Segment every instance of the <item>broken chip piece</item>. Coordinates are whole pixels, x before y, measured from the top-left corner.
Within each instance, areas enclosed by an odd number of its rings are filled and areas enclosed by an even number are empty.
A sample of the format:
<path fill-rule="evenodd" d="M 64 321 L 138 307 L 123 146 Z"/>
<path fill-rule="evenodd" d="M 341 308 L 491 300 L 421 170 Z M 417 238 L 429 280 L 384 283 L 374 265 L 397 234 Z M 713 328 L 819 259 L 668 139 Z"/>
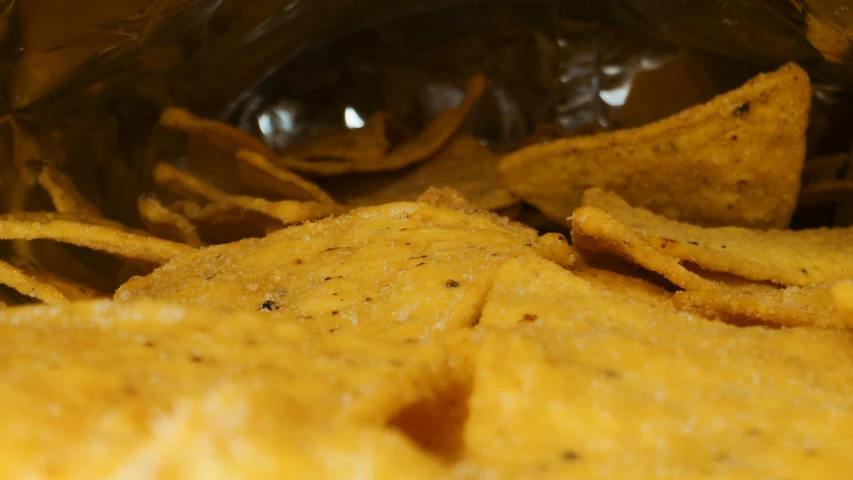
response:
<path fill-rule="evenodd" d="M 594 185 L 614 191 L 631 203 L 674 219 L 708 226 L 735 225 L 759 228 L 782 228 L 788 226 L 796 204 L 805 154 L 805 131 L 808 119 L 811 91 L 807 74 L 792 63 L 775 72 L 757 77 L 739 89 L 657 123 L 637 129 L 563 140 L 529 147 L 507 156 L 500 166 L 501 178 L 511 192 L 557 221 L 564 222 L 581 203 L 583 192 Z"/>

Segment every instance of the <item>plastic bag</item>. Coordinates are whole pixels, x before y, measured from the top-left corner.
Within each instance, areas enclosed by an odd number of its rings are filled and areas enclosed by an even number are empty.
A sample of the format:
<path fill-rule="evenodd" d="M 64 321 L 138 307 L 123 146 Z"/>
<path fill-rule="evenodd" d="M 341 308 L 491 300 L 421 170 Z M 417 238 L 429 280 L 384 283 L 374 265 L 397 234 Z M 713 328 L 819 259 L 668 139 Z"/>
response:
<path fill-rule="evenodd" d="M 27 0 L 0 0 L 0 35 L 2 42 L 3 127 L 0 136 L 5 147 L 0 154 L 1 204 L 5 211 L 38 208 L 48 201 L 34 185 L 32 162 L 53 163 L 72 173 L 85 194 L 110 216 L 138 226 L 134 205 L 137 195 L 146 189 L 152 162 L 175 154 L 168 135 L 155 127 L 162 107 L 177 104 L 206 115 L 222 117 L 263 136 L 273 148 L 304 135 L 342 124 L 357 125 L 367 111 L 389 108 L 405 123 L 416 126 L 459 97 L 459 78 L 484 69 L 492 81 L 489 97 L 474 120 L 473 131 L 499 148 L 515 143 L 539 123 L 554 122 L 571 129 L 584 125 L 629 126 L 648 122 L 736 84 L 759 68 L 795 59 L 826 85 L 817 90 L 831 101 L 853 75 L 848 35 L 853 18 L 844 0 L 788 3 L 781 0 L 724 1 L 646 0 L 433 1 L 421 0 Z M 678 79 L 668 91 L 684 93 L 664 101 L 647 99 L 669 79 Z"/>

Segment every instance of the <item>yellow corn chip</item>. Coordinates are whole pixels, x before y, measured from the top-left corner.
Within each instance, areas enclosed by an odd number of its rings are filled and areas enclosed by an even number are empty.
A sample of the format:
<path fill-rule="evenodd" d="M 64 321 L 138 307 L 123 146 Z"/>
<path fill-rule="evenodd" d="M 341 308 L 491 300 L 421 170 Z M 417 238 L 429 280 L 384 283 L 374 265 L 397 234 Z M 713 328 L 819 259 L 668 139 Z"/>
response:
<path fill-rule="evenodd" d="M 62 213 L 71 213 L 87 215 L 95 217 L 103 217 L 102 212 L 93 204 L 86 199 L 77 189 L 71 179 L 62 173 L 52 165 L 43 165 L 37 178 L 39 183 L 50 196 L 57 212 Z"/>
<path fill-rule="evenodd" d="M 436 207 L 449 209 L 481 217 L 513 231 L 520 236 L 532 239 L 536 238 L 537 232 L 533 229 L 521 223 L 513 221 L 505 217 L 483 209 L 470 202 L 457 191 L 448 187 L 438 188 L 430 187 L 416 200 L 421 203 L 425 203 Z M 574 249 L 568 246 L 568 242 L 563 234 L 555 233 L 548 233 L 531 242 L 532 249 L 539 255 L 565 267 L 571 266 L 575 262 L 576 253 Z"/>
<path fill-rule="evenodd" d="M 287 321 L 272 322 L 256 314 L 229 315 L 211 310 L 149 302 L 122 304 L 101 301 L 3 310 L 0 314 L 0 349 L 5 367 L 0 374 L 0 478 L 98 478 L 117 477 L 208 478 L 280 478 L 303 472 L 307 478 L 353 478 L 360 469 L 367 468 L 379 478 L 392 479 L 407 462 L 417 478 L 432 478 L 442 471 L 436 461 L 417 449 L 404 436 L 384 426 L 403 409 L 441 394 L 446 385 L 447 354 L 437 345 L 311 335 Z"/>
<path fill-rule="evenodd" d="M 152 234 L 165 239 L 180 242 L 197 248 L 203 245 L 195 226 L 184 216 L 163 206 L 154 195 L 142 195 L 138 200 L 138 208 L 141 219 Z"/>
<path fill-rule="evenodd" d="M 336 204 L 335 200 L 319 186 L 293 173 L 272 164 L 266 157 L 248 150 L 242 150 L 237 153 L 237 158 L 240 163 L 240 180 L 246 186 L 263 194 L 271 195 L 291 200 L 312 201 L 327 204 Z"/>
<path fill-rule="evenodd" d="M 171 191 L 184 198 L 209 202 L 227 201 L 231 196 L 215 187 L 188 173 L 178 169 L 166 163 L 160 162 L 155 165 L 153 172 L 153 176 L 154 180 L 158 185 Z"/>
<path fill-rule="evenodd" d="M 20 268 L 0 260 L 0 284 L 7 286 L 26 296 L 31 297 L 46 303 L 64 303 L 75 300 L 90 299 L 103 296 L 89 287 L 74 282 L 48 273 L 29 268 Z"/>
<path fill-rule="evenodd" d="M 832 155 L 809 159 L 805 162 L 802 175 L 802 183 L 806 185 L 813 183 L 836 180 L 849 161 L 851 155 L 844 153 Z"/>
<path fill-rule="evenodd" d="M 761 324 L 788 327 L 812 326 L 822 328 L 845 328 L 853 325 L 845 320 L 834 307 L 830 284 L 816 284 L 801 287 L 749 289 L 728 288 L 715 291 L 693 291 L 677 292 L 673 297 L 673 302 L 676 308 L 738 325 L 748 325 Z"/>
<path fill-rule="evenodd" d="M 321 134 L 287 147 L 281 152 L 281 156 L 304 159 L 311 161 L 337 160 L 354 163 L 375 163 L 384 156 L 392 145 L 404 139 L 407 135 L 391 116 L 383 112 L 379 112 L 368 118 L 362 128 L 350 129 L 343 129 Z"/>
<path fill-rule="evenodd" d="M 375 179 L 346 176 L 336 179 L 333 192 L 348 203 L 359 206 L 376 205 L 398 201 L 414 201 L 430 187 L 452 187 L 472 203 L 483 209 L 490 210 L 499 210 L 519 203 L 500 183 L 497 173 L 499 158 L 478 142 L 474 137 L 464 133 L 457 135 L 439 152 L 433 157 L 409 171 L 393 173 L 386 178 Z"/>
<path fill-rule="evenodd" d="M 853 321 L 853 283 L 847 281 L 845 282 L 836 282 L 831 288 L 831 293 L 833 297 L 835 306 L 839 312 L 847 317 L 849 321 Z"/>
<path fill-rule="evenodd" d="M 174 203 L 171 208 L 189 220 L 196 228 L 201 239 L 209 244 L 217 244 L 228 243 L 247 238 L 259 238 L 265 236 L 269 233 L 284 228 L 284 224 L 261 213 L 250 211 L 228 202 L 207 204 L 203 206 L 191 201 L 182 200 Z"/>
<path fill-rule="evenodd" d="M 52 273 L 60 277 L 70 279 L 82 284 L 89 285 L 101 291 L 114 291 L 120 283 L 105 274 L 94 269 L 70 252 L 66 245 L 48 240 L 17 240 L 11 242 L 12 255 L 18 258 L 35 269 Z"/>
<path fill-rule="evenodd" d="M 234 154 L 240 149 L 252 151 L 269 158 L 275 155 L 261 140 L 240 129 L 218 121 L 198 117 L 185 109 L 170 107 L 163 111 L 160 121 L 161 125 L 172 130 L 183 132 L 189 135 L 203 138 L 208 142 L 221 150 Z"/>
<path fill-rule="evenodd" d="M 596 287 L 622 297 L 627 301 L 635 301 L 644 302 L 654 306 L 670 305 L 672 301 L 672 294 L 659 286 L 642 279 L 630 276 L 610 270 L 597 268 L 581 262 L 577 262 L 571 267 L 571 272 L 578 277 Z"/>
<path fill-rule="evenodd" d="M 591 188 L 584 196 L 584 207 L 575 212 L 573 223 L 579 234 L 600 238 L 605 234 L 603 223 L 595 226 L 596 222 L 608 223 L 606 229 L 625 231 L 640 239 L 643 245 L 631 245 L 639 249 L 652 250 L 670 258 L 670 263 L 677 265 L 679 261 L 691 262 L 706 270 L 731 273 L 750 280 L 767 281 L 790 286 L 829 282 L 853 277 L 853 230 L 837 228 L 794 231 L 784 230 L 753 230 L 735 227 L 705 228 L 669 220 L 641 208 L 632 207 L 614 194 Z M 682 288 L 697 289 L 681 276 L 642 264 L 647 268 L 662 274 Z"/>
<path fill-rule="evenodd" d="M 105 219 L 69 214 L 36 212 L 0 215 L 0 240 L 35 240 L 39 239 L 52 240 L 101 251 L 128 258 L 160 264 L 196 250 L 191 247 L 138 233 Z"/>
<path fill-rule="evenodd" d="M 260 214 L 284 225 L 288 225 L 326 217 L 348 211 L 348 207 L 341 206 L 334 204 L 325 204 L 314 202 L 304 202 L 288 200 L 273 202 L 259 198 L 227 194 L 191 175 L 165 163 L 159 163 L 154 170 L 154 180 L 161 186 L 189 199 L 199 199 L 212 204 L 217 216 L 222 216 L 224 211 L 234 212 L 242 210 Z M 188 212 L 181 212 L 191 220 L 206 215 L 202 213 L 194 214 Z"/>
<path fill-rule="evenodd" d="M 805 153 L 805 137 L 811 94 L 808 75 L 792 63 L 773 73 L 759 76 L 741 88 L 657 123 L 637 129 L 565 140 L 529 147 L 508 156 L 500 166 L 501 177 L 508 190 L 562 224 L 580 204 L 583 191 L 595 185 L 614 191 L 633 204 L 644 207 L 670 218 L 706 225 L 738 225 L 756 227 L 784 227 L 788 225 L 796 205 Z"/>
<path fill-rule="evenodd" d="M 740 328 L 661 308 L 626 301 L 600 290 L 549 263 L 527 258 L 505 264 L 485 305 L 481 325 L 503 326 L 509 330 L 485 329 L 481 332 L 465 439 L 472 464 L 493 471 L 511 473 L 501 478 L 731 478 L 736 479 L 788 477 L 823 478 L 853 469 L 853 448 L 844 440 L 853 423 L 853 358 L 850 354 L 850 332 L 799 329 Z"/>
<path fill-rule="evenodd" d="M 466 96 L 458 106 L 444 111 L 431 121 L 420 133 L 393 149 L 386 155 L 371 161 L 352 162 L 340 161 L 312 161 L 290 156 L 268 157 L 278 165 L 288 169 L 324 175 L 333 175 L 351 172 L 372 172 L 396 170 L 429 158 L 446 145 L 459 128 L 475 104 L 483 94 L 487 85 L 485 77 L 477 75 L 469 79 L 466 89 Z"/>
<path fill-rule="evenodd" d="M 370 332 L 389 332 L 393 335 L 419 337 L 470 326 L 477 320 L 482 302 L 495 271 L 506 259 L 534 251 L 539 243 L 548 244 L 542 251 L 563 261 L 572 254 L 564 240 L 563 251 L 557 251 L 556 239 L 539 240 L 535 232 L 506 227 L 482 216 L 438 208 L 422 203 L 396 203 L 356 210 L 347 215 L 284 229 L 260 240 L 251 239 L 227 245 L 207 248 L 158 270 L 148 276 L 134 278 L 120 288 L 114 298 L 124 301 L 140 298 L 151 298 L 198 304 L 232 310 L 262 311 L 273 317 L 294 318 L 312 330 L 323 332 L 351 329 Z"/>

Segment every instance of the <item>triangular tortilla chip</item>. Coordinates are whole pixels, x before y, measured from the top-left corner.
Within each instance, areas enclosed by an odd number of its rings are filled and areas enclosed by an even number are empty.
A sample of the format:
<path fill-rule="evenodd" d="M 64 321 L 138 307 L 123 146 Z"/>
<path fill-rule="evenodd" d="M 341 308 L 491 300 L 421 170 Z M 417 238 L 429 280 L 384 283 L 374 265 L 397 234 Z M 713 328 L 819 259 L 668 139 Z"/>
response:
<path fill-rule="evenodd" d="M 807 73 L 792 63 L 775 72 L 757 77 L 739 89 L 718 97 L 710 102 L 646 127 L 554 142 L 530 147 L 507 156 L 500 168 L 501 178 L 510 191 L 562 224 L 581 203 L 583 191 L 594 185 L 614 191 L 633 204 L 644 207 L 670 218 L 706 225 L 738 225 L 762 228 L 787 226 L 795 209 L 805 154 L 805 131 L 808 119 L 811 91 Z"/>
<path fill-rule="evenodd" d="M 141 196 L 138 200 L 138 208 L 141 219 L 151 233 L 161 238 L 186 244 L 197 248 L 204 245 L 199 236 L 196 227 L 184 216 L 164 206 L 155 196 L 149 194 Z"/>
<path fill-rule="evenodd" d="M 438 463 L 399 433 L 384 426 L 404 408 L 439 395 L 449 384 L 447 355 L 441 345 L 310 335 L 298 326 L 252 314 L 229 315 L 213 310 L 151 302 L 124 304 L 101 301 L 3 310 L 0 314 L 0 349 L 4 364 L 0 377 L 0 478 L 97 478 L 122 477 L 199 478 L 350 478 L 368 463 L 371 473 L 390 478 L 406 466 L 420 479 L 434 478 L 442 472 Z"/>
<path fill-rule="evenodd" d="M 335 200 L 319 186 L 291 172 L 272 164 L 266 157 L 248 150 L 240 150 L 236 156 L 240 164 L 239 176 L 242 184 L 251 189 L 264 194 L 290 200 L 307 201 L 314 201 L 326 204 L 336 204 Z"/>
<path fill-rule="evenodd" d="M 0 215 L 0 240 L 34 240 L 39 239 L 52 240 L 101 251 L 128 258 L 161 264 L 195 250 L 189 246 L 160 239 L 133 231 L 108 220 L 79 215 L 41 212 Z"/>
<path fill-rule="evenodd" d="M 644 209 L 630 206 L 616 195 L 592 188 L 584 196 L 585 207 L 578 209 L 573 216 L 573 228 L 581 235 L 592 236 L 598 239 L 608 235 L 602 228 L 628 231 L 645 245 L 636 248 L 650 249 L 670 258 L 672 262 L 690 262 L 706 270 L 731 273 L 750 280 L 768 281 L 787 286 L 801 286 L 816 283 L 825 283 L 853 277 L 853 229 L 775 230 L 762 231 L 735 227 L 705 228 L 669 220 Z M 697 289 L 681 276 L 643 265 L 662 274 L 678 285 L 688 289 Z"/>
<path fill-rule="evenodd" d="M 553 254 L 559 261 L 571 256 L 570 249 L 564 239 L 562 252 L 556 247 L 557 239 L 540 240 L 535 232 L 508 228 L 485 217 L 438 208 L 422 203 L 397 203 L 356 210 L 346 215 L 284 229 L 263 239 L 251 239 L 221 246 L 207 248 L 158 270 L 150 275 L 133 279 L 120 288 L 114 298 L 124 301 L 140 298 L 152 298 L 212 306 L 230 310 L 260 311 L 270 316 L 295 319 L 312 330 L 322 332 L 348 330 L 420 337 L 470 326 L 478 319 L 481 304 L 497 268 L 509 258 L 526 253 L 533 254 L 538 244 L 547 243 L 543 255 Z"/>
<path fill-rule="evenodd" d="M 103 217 L 102 212 L 79 192 L 71 179 L 51 165 L 42 165 L 38 177 L 38 182 L 45 190 L 49 195 L 58 213 L 71 213 L 87 215 L 95 217 Z"/>
<path fill-rule="evenodd" d="M 469 134 L 460 133 L 450 140 L 449 144 L 431 158 L 408 171 L 396 172 L 381 178 L 363 176 L 355 177 L 351 175 L 335 179 L 334 186 L 326 183 L 333 193 L 347 203 L 358 206 L 376 205 L 398 201 L 414 201 L 430 187 L 448 187 L 456 190 L 472 203 L 485 210 L 499 210 L 519 203 L 501 184 L 497 174 L 497 166 L 500 159 Z"/>
<path fill-rule="evenodd" d="M 849 332 L 802 329 L 741 328 L 639 303 L 634 304 L 600 290 L 549 263 L 531 257 L 505 263 L 486 302 L 480 324 L 499 327 L 478 331 L 479 341 L 465 437 L 469 460 L 503 478 L 751 478 L 758 472 L 767 477 L 830 477 L 853 468 L 853 456 L 845 438 L 853 423 L 853 404 L 848 393 L 853 387 L 853 355 L 849 354 L 853 336 Z"/>

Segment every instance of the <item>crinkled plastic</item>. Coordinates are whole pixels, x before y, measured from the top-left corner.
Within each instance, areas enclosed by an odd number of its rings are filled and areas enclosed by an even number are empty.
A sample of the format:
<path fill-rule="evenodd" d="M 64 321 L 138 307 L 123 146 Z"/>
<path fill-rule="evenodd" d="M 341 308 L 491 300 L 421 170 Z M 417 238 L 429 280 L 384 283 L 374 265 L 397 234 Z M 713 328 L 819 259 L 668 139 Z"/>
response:
<path fill-rule="evenodd" d="M 52 163 L 70 172 L 85 194 L 109 216 L 138 225 L 135 209 L 137 194 L 147 190 L 152 163 L 180 154 L 169 134 L 155 127 L 159 112 L 167 105 L 186 106 L 201 114 L 224 118 L 262 136 L 273 147 L 280 147 L 301 136 L 339 125 L 357 126 L 370 112 L 385 108 L 413 128 L 459 99 L 463 77 L 480 70 L 490 76 L 491 88 L 470 126 L 477 135 L 500 148 L 515 144 L 540 123 L 557 123 L 569 129 L 585 125 L 628 126 L 646 123 L 733 86 L 757 70 L 794 59 L 824 85 L 817 92 L 830 100 L 853 78 L 853 1 L 837 0 L 490 0 L 0 0 L 2 148 L 0 155 L 0 206 L 4 211 L 40 207 L 49 200 L 35 186 L 33 162 Z"/>

